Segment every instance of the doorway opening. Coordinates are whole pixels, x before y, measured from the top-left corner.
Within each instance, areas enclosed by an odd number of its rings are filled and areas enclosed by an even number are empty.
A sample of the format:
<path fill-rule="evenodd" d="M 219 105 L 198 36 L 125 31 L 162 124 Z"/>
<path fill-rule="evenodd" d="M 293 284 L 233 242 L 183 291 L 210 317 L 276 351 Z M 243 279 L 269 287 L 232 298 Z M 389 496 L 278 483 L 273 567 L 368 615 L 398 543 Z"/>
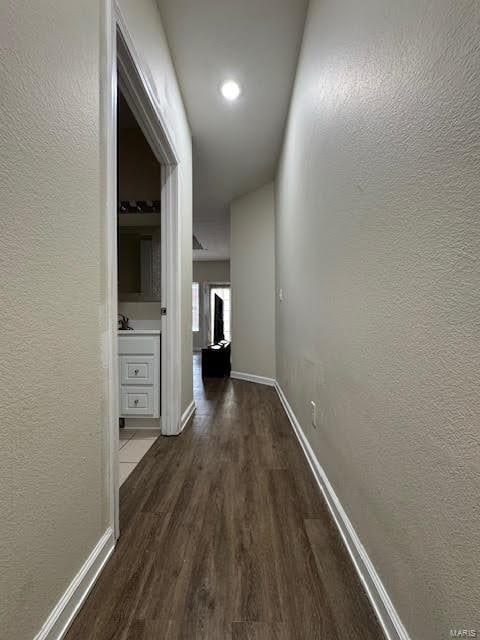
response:
<path fill-rule="evenodd" d="M 192 304 L 193 364 L 194 395 L 200 402 L 204 392 L 204 380 L 210 377 L 228 377 L 230 372 L 231 311 L 230 260 L 212 260 L 198 259 L 193 261 Z"/>
<path fill-rule="evenodd" d="M 180 273 L 180 246 L 178 157 L 166 122 L 157 100 L 152 78 L 144 68 L 117 5 L 113 3 L 106 59 L 108 80 L 105 84 L 106 176 L 107 191 L 106 208 L 106 248 L 108 411 L 108 460 L 110 495 L 110 515 L 115 537 L 119 538 L 120 484 L 129 473 L 134 474 L 135 460 L 160 435 L 177 435 L 181 432 Z M 120 441 L 120 423 L 127 429 Z M 122 462 L 130 467 L 119 468 Z M 149 433 L 145 427 L 156 430 Z"/>
<path fill-rule="evenodd" d="M 161 280 L 161 206 L 162 178 L 161 167 L 142 131 L 120 88 L 117 93 L 117 215 L 118 309 L 119 326 L 118 337 L 120 412 L 119 427 L 119 487 L 124 483 L 159 436 L 161 431 Z"/>

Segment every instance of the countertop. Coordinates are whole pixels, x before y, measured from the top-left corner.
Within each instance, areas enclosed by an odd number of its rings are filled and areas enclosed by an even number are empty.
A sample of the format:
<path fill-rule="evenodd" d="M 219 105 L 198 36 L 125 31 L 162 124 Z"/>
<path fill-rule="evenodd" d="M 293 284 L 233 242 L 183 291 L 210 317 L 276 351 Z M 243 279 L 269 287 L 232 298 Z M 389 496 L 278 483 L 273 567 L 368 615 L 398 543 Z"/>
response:
<path fill-rule="evenodd" d="M 135 329 L 131 330 L 118 330 L 118 335 L 124 336 L 133 335 L 131 336 L 140 335 L 161 335 L 161 330 L 159 329 Z"/>

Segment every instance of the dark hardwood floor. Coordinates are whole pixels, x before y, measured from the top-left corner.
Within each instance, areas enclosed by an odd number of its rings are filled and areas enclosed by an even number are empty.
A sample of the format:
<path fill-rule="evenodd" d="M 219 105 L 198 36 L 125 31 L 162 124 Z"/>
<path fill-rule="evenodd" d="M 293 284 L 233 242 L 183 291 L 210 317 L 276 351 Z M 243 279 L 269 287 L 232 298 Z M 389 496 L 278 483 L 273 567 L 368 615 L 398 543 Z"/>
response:
<path fill-rule="evenodd" d="M 318 489 L 274 389 L 242 381 L 216 380 L 202 381 L 196 359 L 194 387 L 197 412 L 181 436 L 176 438 L 160 437 L 121 488 L 121 536 L 115 552 L 67 635 L 66 640 L 197 640 L 380 640 L 384 637 Z"/>

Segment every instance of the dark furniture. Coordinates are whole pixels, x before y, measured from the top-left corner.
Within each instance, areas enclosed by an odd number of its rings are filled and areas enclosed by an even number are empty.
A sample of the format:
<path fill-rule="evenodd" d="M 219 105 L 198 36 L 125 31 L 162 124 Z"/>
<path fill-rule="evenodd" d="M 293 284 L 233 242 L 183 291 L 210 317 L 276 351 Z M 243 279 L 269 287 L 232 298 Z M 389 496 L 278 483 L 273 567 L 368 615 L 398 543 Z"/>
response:
<path fill-rule="evenodd" d="M 227 341 L 222 341 L 218 343 L 211 345 L 202 349 L 202 377 L 206 378 L 215 377 L 229 377 L 231 369 L 231 343 Z"/>

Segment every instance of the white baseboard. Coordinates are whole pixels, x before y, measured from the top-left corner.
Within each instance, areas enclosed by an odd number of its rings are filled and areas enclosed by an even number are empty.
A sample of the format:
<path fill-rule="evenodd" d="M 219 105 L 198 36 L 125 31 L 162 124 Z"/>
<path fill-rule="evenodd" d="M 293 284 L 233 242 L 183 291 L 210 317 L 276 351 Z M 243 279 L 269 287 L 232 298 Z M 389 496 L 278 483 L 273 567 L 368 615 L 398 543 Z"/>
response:
<path fill-rule="evenodd" d="M 193 400 L 183 413 L 181 417 L 181 420 L 180 431 L 184 431 L 183 430 L 187 424 L 194 413 L 196 408 L 194 400 Z"/>
<path fill-rule="evenodd" d="M 84 564 L 52 611 L 34 640 L 61 640 L 64 636 L 84 602 L 114 549 L 115 545 L 114 533 L 112 528 L 108 528 L 99 541 Z"/>
<path fill-rule="evenodd" d="M 269 386 L 275 386 L 276 383 L 274 379 L 247 373 L 238 372 L 233 370 L 230 375 L 231 378 L 237 379 L 241 380 Z"/>
<path fill-rule="evenodd" d="M 312 471 L 325 499 L 333 518 L 378 618 L 388 640 L 411 640 L 382 582 L 356 532 L 307 439 L 284 393 L 279 384 L 275 381 L 275 387 L 295 433 L 298 439 Z"/>

